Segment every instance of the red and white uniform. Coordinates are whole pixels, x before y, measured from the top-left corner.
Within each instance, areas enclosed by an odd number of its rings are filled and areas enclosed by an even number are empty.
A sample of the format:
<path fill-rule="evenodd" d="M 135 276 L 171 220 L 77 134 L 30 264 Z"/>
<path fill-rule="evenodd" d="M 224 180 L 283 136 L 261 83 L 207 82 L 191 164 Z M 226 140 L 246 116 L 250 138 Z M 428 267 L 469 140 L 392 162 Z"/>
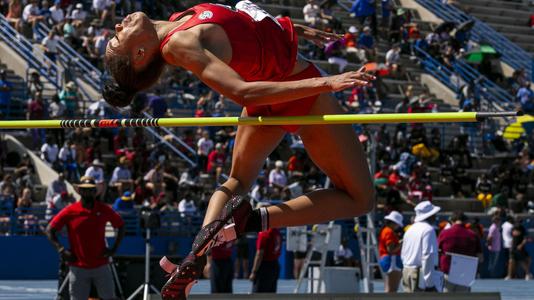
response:
<path fill-rule="evenodd" d="M 291 21 L 288 17 L 278 18 L 273 17 L 257 6 L 249 1 L 242 1 L 237 3 L 235 8 L 223 5 L 206 3 L 194 6 L 185 11 L 173 14 L 169 20 L 174 21 L 180 19 L 182 16 L 192 14 L 192 17 L 183 24 L 170 32 L 161 43 L 161 48 L 163 48 L 175 32 L 188 29 L 197 25 L 209 23 L 221 26 L 230 40 L 233 57 L 228 65 L 246 81 L 288 81 L 321 76 L 319 71 L 312 65 L 298 74 L 289 76 L 295 65 L 297 56 L 298 40 Z M 250 106 L 246 107 L 248 115 L 253 116 L 291 116 L 308 114 L 317 96 L 313 96 L 289 102 L 274 105 Z M 288 131 L 295 131 L 299 126 L 281 126 Z"/>

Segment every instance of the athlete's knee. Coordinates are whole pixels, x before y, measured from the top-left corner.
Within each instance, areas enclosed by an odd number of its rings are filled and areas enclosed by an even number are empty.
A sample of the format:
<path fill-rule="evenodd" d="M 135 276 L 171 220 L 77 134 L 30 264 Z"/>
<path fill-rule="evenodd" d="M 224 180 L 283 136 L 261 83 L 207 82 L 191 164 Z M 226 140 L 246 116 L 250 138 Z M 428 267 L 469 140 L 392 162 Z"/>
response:
<path fill-rule="evenodd" d="M 375 189 L 369 189 L 367 190 L 363 190 L 353 191 L 349 193 L 350 196 L 354 202 L 353 210 L 354 209 L 353 214 L 356 216 L 365 214 L 373 210 L 375 206 Z"/>
<path fill-rule="evenodd" d="M 238 194 L 243 195 L 247 193 L 250 188 L 251 183 L 247 183 L 247 182 L 243 180 L 233 176 L 230 176 L 225 182 L 222 186 L 229 190 L 232 194 Z"/>

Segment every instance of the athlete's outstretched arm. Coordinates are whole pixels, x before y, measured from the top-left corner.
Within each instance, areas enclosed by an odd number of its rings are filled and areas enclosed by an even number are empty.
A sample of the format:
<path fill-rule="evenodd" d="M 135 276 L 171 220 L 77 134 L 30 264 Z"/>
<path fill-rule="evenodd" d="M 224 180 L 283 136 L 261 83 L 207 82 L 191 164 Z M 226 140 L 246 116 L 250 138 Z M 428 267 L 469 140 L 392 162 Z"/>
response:
<path fill-rule="evenodd" d="M 196 36 L 183 32 L 180 39 L 173 39 L 164 47 L 164 56 L 168 63 L 182 67 L 192 72 L 211 88 L 244 106 L 251 105 L 263 105 L 283 103 L 327 92 L 338 91 L 360 85 L 367 85 L 369 80 L 374 80 L 374 76 L 365 73 L 361 70 L 356 72 L 349 72 L 334 76 L 313 78 L 295 81 L 279 82 L 260 81 L 254 82 L 247 82 L 229 66 L 203 47 Z"/>
<path fill-rule="evenodd" d="M 306 39 L 321 47 L 326 43 L 337 40 L 341 39 L 344 35 L 340 35 L 323 31 L 303 25 L 299 24 L 294 24 L 294 29 L 299 37 Z"/>

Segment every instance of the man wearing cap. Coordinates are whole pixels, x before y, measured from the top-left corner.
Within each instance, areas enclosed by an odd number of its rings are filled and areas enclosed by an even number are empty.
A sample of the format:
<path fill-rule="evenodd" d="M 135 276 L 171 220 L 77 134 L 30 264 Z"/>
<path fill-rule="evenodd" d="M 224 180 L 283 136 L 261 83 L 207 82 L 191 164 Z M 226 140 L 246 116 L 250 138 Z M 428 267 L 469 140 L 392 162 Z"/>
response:
<path fill-rule="evenodd" d="M 120 195 L 125 191 L 129 189 L 133 184 L 132 175 L 130 170 L 128 166 L 129 162 L 126 156 L 120 157 L 118 166 L 114 169 L 109 183 L 110 187 L 116 187 Z"/>
<path fill-rule="evenodd" d="M 438 245 L 435 231 L 432 225 L 435 221 L 435 215 L 439 212 L 441 208 L 433 205 L 430 201 L 422 201 L 414 208 L 416 215 L 413 224 L 405 233 L 402 245 L 401 256 L 404 265 L 402 277 L 404 290 L 405 292 L 426 291 L 432 291 L 441 290 L 441 272 L 437 272 L 438 262 Z"/>
<path fill-rule="evenodd" d="M 482 251 L 479 237 L 472 231 L 466 228 L 465 225 L 467 218 L 461 211 L 455 211 L 451 217 L 453 224 L 451 227 L 442 231 L 439 236 L 438 242 L 440 253 L 440 268 L 445 274 L 444 292 L 466 292 L 470 291 L 470 287 L 457 285 L 448 281 L 448 277 L 451 261 L 450 253 L 459 254 L 470 256 L 479 256 L 479 261 L 482 260 Z"/>
<path fill-rule="evenodd" d="M 386 274 L 384 286 L 386 293 L 393 293 L 397 292 L 401 277 L 402 263 L 400 258 L 401 242 L 396 231 L 397 231 L 404 226 L 403 221 L 403 217 L 398 211 L 391 211 L 385 218 L 384 226 L 380 232 L 378 241 L 379 243 L 379 254 L 380 258 L 379 262 L 382 269 Z"/>
<path fill-rule="evenodd" d="M 104 184 L 104 180 L 103 163 L 98 159 L 94 159 L 91 166 L 87 169 L 84 175 L 88 177 L 92 177 L 94 180 L 97 186 L 96 195 L 99 196 L 103 196 L 105 187 Z"/>
<path fill-rule="evenodd" d="M 79 201 L 65 208 L 53 218 L 46 230 L 47 237 L 64 260 L 68 262 L 70 268 L 69 277 L 69 288 L 71 299 L 88 299 L 91 285 L 95 285 L 100 299 L 115 299 L 113 278 L 109 264 L 109 257 L 114 255 L 124 235 L 124 223 L 121 217 L 107 205 L 97 201 L 96 192 L 96 185 L 93 178 L 84 176 L 78 186 L 78 191 L 81 197 Z M 118 231 L 114 245 L 110 248 L 106 248 L 105 237 L 106 225 L 109 221 Z M 58 240 L 57 234 L 66 225 L 70 249 L 65 248 Z"/>

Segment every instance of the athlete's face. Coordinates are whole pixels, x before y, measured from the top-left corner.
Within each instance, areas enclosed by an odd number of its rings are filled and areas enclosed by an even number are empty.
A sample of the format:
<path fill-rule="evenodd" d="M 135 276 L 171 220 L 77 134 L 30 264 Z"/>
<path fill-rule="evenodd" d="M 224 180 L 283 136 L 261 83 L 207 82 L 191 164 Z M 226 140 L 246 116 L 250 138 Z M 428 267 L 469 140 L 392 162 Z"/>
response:
<path fill-rule="evenodd" d="M 147 52 L 147 48 L 154 43 L 154 40 L 157 40 L 157 34 L 152 22 L 144 12 L 135 12 L 125 17 L 122 22 L 115 25 L 116 34 L 108 43 L 106 51 L 106 56 L 115 54 L 130 55 L 133 57 L 134 62 L 145 58 Z"/>

